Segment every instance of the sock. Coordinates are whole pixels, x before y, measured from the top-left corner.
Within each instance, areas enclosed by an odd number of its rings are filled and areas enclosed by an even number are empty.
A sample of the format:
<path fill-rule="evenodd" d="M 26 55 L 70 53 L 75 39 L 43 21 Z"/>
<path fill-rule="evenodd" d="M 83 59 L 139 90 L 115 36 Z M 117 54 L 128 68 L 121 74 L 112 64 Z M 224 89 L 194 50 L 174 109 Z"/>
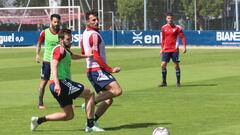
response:
<path fill-rule="evenodd" d="M 180 83 L 180 77 L 181 71 L 180 73 L 180 68 L 176 69 L 176 71 L 177 83 Z"/>
<path fill-rule="evenodd" d="M 94 126 L 94 119 L 87 119 L 87 126 L 91 128 L 92 127 Z"/>
<path fill-rule="evenodd" d="M 39 118 L 38 117 L 37 123 L 40 124 L 47 121 L 46 117 L 44 116 Z"/>
<path fill-rule="evenodd" d="M 162 68 L 162 82 L 166 83 L 167 70 L 166 68 Z"/>
<path fill-rule="evenodd" d="M 94 121 L 97 121 L 100 117 L 95 114 Z"/>

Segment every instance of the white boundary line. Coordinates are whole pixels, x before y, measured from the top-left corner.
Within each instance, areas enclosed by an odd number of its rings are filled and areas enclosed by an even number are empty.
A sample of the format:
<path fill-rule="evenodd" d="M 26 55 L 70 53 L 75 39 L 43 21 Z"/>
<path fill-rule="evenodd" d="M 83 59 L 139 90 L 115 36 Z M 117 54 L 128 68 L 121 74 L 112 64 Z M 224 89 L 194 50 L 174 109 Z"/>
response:
<path fill-rule="evenodd" d="M 187 46 L 187 49 L 240 49 L 240 46 Z M 160 45 L 158 46 L 132 46 L 128 45 L 130 46 L 114 46 L 116 47 L 110 46 L 106 46 L 106 48 L 114 48 L 118 49 L 116 48 L 123 49 L 160 49 Z M 37 46 L 28 46 L 18 47 L 14 47 L 8 46 L 10 47 L 0 47 L 0 49 L 9 48 L 34 48 Z M 74 46 L 71 48 L 79 48 L 79 46 Z M 180 45 L 180 49 L 182 48 Z M 44 48 L 43 46 L 42 48 Z"/>
<path fill-rule="evenodd" d="M 240 49 L 240 46 L 187 46 L 187 49 Z M 117 47 L 108 46 L 105 48 L 123 48 L 121 49 L 128 48 L 126 49 L 134 48 L 132 49 L 140 48 L 149 49 L 147 48 L 152 49 L 160 49 L 160 45 L 158 46 L 115 46 Z M 183 46 L 180 46 L 180 50 L 182 47 Z"/>

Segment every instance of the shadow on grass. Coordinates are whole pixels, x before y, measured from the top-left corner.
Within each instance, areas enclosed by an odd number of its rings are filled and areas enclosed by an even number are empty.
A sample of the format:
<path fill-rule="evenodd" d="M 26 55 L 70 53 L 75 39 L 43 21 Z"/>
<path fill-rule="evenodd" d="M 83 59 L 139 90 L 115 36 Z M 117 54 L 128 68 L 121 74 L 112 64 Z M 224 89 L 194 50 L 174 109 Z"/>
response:
<path fill-rule="evenodd" d="M 82 106 L 80 105 L 74 105 L 75 108 L 82 108 Z M 113 105 L 110 106 L 120 106 L 122 105 L 115 104 Z M 95 105 L 98 107 L 99 105 L 100 104 Z"/>
<path fill-rule="evenodd" d="M 213 86 L 217 86 L 219 84 L 184 84 L 180 87 L 200 87 L 207 86 L 205 87 Z"/>
<path fill-rule="evenodd" d="M 169 125 L 173 123 L 132 123 L 130 124 L 123 125 L 112 127 L 103 128 L 107 131 L 111 131 L 125 129 L 129 129 L 144 128 L 153 126 L 158 125 Z M 38 129 L 35 131 L 33 132 L 75 132 L 84 131 L 84 129 L 48 129 L 40 130 L 42 129 Z"/>
<path fill-rule="evenodd" d="M 38 131 L 38 129 L 35 131 L 33 132 L 75 132 L 84 131 L 84 129 L 62 129 L 58 128 L 60 129 L 45 129 L 43 130 L 39 129 Z"/>
<path fill-rule="evenodd" d="M 159 87 L 159 86 L 157 87 L 163 89 L 172 88 L 177 88 L 177 89 L 185 87 L 209 87 L 218 86 L 218 84 L 202 84 L 198 83 L 200 84 L 181 84 L 181 87 L 176 87 L 176 85 L 169 85 L 166 87 Z"/>
<path fill-rule="evenodd" d="M 124 129 L 131 129 L 140 128 L 144 128 L 153 126 L 158 125 L 168 125 L 173 123 L 132 123 L 130 124 L 122 125 L 113 127 L 103 128 L 107 131 L 117 130 Z"/>

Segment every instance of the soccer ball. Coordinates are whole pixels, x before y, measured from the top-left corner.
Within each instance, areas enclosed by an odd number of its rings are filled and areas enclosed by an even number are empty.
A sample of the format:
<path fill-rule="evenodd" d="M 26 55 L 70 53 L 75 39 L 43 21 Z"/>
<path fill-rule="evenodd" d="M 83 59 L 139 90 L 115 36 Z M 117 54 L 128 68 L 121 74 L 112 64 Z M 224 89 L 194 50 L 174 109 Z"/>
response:
<path fill-rule="evenodd" d="M 167 128 L 163 127 L 159 127 L 157 128 L 153 131 L 152 135 L 170 135 L 170 134 Z"/>

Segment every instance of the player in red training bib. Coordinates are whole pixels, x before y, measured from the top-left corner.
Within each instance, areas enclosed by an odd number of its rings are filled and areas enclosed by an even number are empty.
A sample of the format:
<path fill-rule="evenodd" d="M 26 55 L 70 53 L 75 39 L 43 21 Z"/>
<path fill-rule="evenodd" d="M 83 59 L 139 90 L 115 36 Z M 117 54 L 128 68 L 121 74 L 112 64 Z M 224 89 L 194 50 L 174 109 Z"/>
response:
<path fill-rule="evenodd" d="M 112 74 L 112 73 L 116 73 L 120 72 L 120 67 L 115 67 L 111 68 L 106 62 L 106 54 L 104 42 L 99 32 L 99 25 L 98 12 L 94 11 L 91 11 L 86 13 L 87 26 L 88 26 L 84 32 L 83 33 L 82 42 L 81 40 L 82 54 L 88 55 L 86 54 L 93 54 L 93 57 L 89 58 L 86 58 L 87 68 L 87 74 L 88 78 L 95 90 L 98 95 L 95 99 L 95 104 L 99 104 L 97 110 L 96 108 L 95 117 L 95 122 L 104 114 L 111 105 L 113 102 L 113 98 L 116 97 L 120 96 L 122 94 L 122 90 L 119 84 Z"/>

